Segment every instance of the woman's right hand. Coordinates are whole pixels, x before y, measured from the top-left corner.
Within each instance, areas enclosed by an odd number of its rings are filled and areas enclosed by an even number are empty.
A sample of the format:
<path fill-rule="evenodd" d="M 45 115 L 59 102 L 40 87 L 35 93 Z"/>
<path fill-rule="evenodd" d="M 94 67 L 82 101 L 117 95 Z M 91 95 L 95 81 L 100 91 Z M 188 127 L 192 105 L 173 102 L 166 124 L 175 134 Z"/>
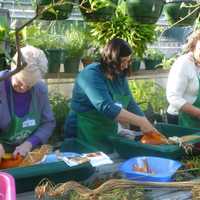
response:
<path fill-rule="evenodd" d="M 150 132 L 159 132 L 154 128 L 156 127 L 152 127 L 154 126 L 146 119 L 148 118 L 142 117 L 141 118 L 140 124 L 140 128 L 142 132 L 143 133 L 145 133 L 143 134 Z"/>
<path fill-rule="evenodd" d="M 0 162 L 3 156 L 4 156 L 5 152 L 4 148 L 2 144 L 0 144 Z"/>
<path fill-rule="evenodd" d="M 141 122 L 141 124 L 140 128 L 143 134 L 147 134 L 153 132 L 153 133 L 157 133 L 161 138 L 167 142 L 168 141 L 166 137 L 167 136 L 165 136 L 161 133 L 154 127 L 153 126 L 145 117 Z"/>

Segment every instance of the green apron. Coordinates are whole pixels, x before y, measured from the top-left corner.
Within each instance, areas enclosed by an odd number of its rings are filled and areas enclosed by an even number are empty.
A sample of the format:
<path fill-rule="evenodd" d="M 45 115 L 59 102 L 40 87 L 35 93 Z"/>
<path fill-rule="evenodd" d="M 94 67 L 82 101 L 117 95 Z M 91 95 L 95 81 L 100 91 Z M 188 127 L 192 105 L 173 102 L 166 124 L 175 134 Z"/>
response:
<path fill-rule="evenodd" d="M 10 108 L 11 114 L 11 120 L 8 128 L 0 137 L 0 142 L 4 147 L 6 152 L 13 152 L 16 146 L 20 144 L 34 132 L 38 127 L 40 123 L 40 116 L 37 111 L 36 101 L 34 92 L 34 88 L 32 91 L 31 96 L 31 101 L 29 109 L 29 111 L 26 115 L 22 117 L 18 117 L 14 112 L 13 92 L 11 86 L 10 87 L 10 102 L 11 110 Z"/>
<path fill-rule="evenodd" d="M 78 138 L 87 143 L 97 148 L 97 149 L 106 153 L 112 153 L 113 149 L 112 145 L 109 140 L 109 136 L 112 136 L 117 134 L 118 126 L 116 121 L 110 119 L 101 113 L 95 110 L 90 110 L 92 111 L 84 112 L 77 112 L 78 126 Z M 108 85 L 108 88 L 115 102 L 120 104 L 126 109 L 130 101 L 130 96 L 122 94 L 116 94 L 116 93 L 112 88 L 109 81 L 107 81 Z"/>
<path fill-rule="evenodd" d="M 200 128 L 200 121 L 199 119 L 188 114 L 184 112 L 180 112 L 179 115 L 179 124 L 184 127 L 193 128 Z M 193 104 L 193 106 L 200 108 L 200 80 L 198 77 L 199 81 L 199 90 L 198 95 L 196 100 Z"/>

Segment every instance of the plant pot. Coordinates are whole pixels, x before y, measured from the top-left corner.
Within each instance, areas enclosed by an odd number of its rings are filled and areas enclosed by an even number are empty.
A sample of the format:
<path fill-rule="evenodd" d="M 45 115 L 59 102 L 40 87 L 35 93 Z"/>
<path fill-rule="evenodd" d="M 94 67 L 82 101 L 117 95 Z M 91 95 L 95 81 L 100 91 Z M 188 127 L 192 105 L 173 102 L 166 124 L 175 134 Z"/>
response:
<path fill-rule="evenodd" d="M 38 4 L 38 8 L 37 12 L 41 12 L 41 10 L 48 6 L 51 6 L 51 8 L 43 12 L 41 16 L 40 15 L 40 19 L 47 20 L 60 20 L 67 19 L 70 15 L 72 11 L 73 7 L 74 0 L 63 0 L 63 1 L 62 5 L 53 5 L 54 2 L 55 4 L 59 2 L 59 0 L 40 0 Z"/>
<path fill-rule="evenodd" d="M 79 71 L 79 66 L 81 57 L 67 57 L 65 58 L 64 67 L 64 71 L 67 73 L 78 73 Z"/>
<path fill-rule="evenodd" d="M 152 24 L 156 23 L 161 14 L 163 8 L 164 2 L 163 0 L 129 0 L 125 1 L 127 2 L 128 13 L 131 18 L 135 21 L 142 24 Z"/>
<path fill-rule="evenodd" d="M 152 70 L 156 69 L 156 66 L 160 64 L 162 61 L 163 60 L 157 60 L 149 59 L 145 58 L 144 61 L 145 65 L 145 69 L 148 70 Z"/>
<path fill-rule="evenodd" d="M 61 58 L 62 52 L 60 49 L 46 49 L 45 52 L 46 55 L 48 60 L 48 72 L 51 73 L 56 73 L 60 71 Z"/>
<path fill-rule="evenodd" d="M 185 1 L 187 0 L 180 2 L 169 2 L 165 4 L 164 11 L 166 17 L 170 25 L 171 24 L 177 23 L 177 24 L 177 26 L 188 26 L 193 25 L 194 22 L 197 17 L 198 13 L 198 10 L 196 11 L 191 15 L 182 21 L 181 21 L 180 20 L 187 16 L 189 14 L 195 9 L 193 8 L 189 8 L 182 6 L 184 5 L 188 6 L 190 5 L 194 5 L 197 3 L 193 1 Z M 179 21 L 180 21 L 178 24 L 177 22 Z"/>
<path fill-rule="evenodd" d="M 131 68 L 133 72 L 138 71 L 140 69 L 140 65 L 141 61 L 137 59 L 134 59 L 132 63 Z"/>
<path fill-rule="evenodd" d="M 118 0 L 108 0 L 112 5 L 107 7 L 103 7 L 99 9 L 94 11 L 90 11 L 91 7 L 89 0 L 83 0 L 79 0 L 79 4 L 81 4 L 80 10 L 85 21 L 97 22 L 100 21 L 107 21 L 111 19 L 115 12 L 117 4 L 118 4 Z M 84 3 L 82 2 L 84 1 Z"/>

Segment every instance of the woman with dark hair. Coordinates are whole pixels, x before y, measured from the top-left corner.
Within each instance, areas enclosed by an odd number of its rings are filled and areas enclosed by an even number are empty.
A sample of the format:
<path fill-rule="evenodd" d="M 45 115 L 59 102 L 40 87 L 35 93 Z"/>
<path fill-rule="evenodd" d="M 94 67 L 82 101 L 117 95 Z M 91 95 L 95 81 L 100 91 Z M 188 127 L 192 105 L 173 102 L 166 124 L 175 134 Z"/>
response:
<path fill-rule="evenodd" d="M 148 132 L 155 131 L 155 129 L 147 119 L 134 100 L 130 91 L 126 77 L 130 74 L 130 67 L 132 51 L 128 43 L 121 39 L 116 38 L 109 42 L 102 51 L 100 63 L 93 63 L 84 68 L 77 77 L 73 91 L 71 103 L 71 111 L 65 125 L 65 132 L 68 137 L 74 135 L 73 131 L 75 131 L 78 138 L 94 146 L 98 149 L 105 152 L 112 152 L 112 146 L 109 141 L 108 137 L 117 134 L 118 123 L 133 125 L 138 126 L 144 134 Z"/>

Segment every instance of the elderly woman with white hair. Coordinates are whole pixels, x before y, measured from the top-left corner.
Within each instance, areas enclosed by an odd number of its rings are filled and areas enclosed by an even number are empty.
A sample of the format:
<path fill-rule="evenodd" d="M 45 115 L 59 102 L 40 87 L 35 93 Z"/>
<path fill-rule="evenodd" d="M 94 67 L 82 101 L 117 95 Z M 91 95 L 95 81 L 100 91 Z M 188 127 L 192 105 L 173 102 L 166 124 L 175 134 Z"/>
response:
<path fill-rule="evenodd" d="M 200 30 L 194 32 L 189 36 L 188 41 L 185 47 L 185 54 L 181 55 L 177 59 L 174 63 L 171 69 L 168 77 L 167 88 L 166 92 L 169 105 L 167 112 L 168 123 L 177 124 L 185 127 L 192 128 L 200 128 Z"/>
<path fill-rule="evenodd" d="M 18 154 L 24 156 L 34 148 L 39 145 L 46 143 L 52 132 L 55 126 L 55 121 L 49 102 L 47 89 L 43 81 L 41 81 L 42 77 L 47 71 L 47 66 L 48 62 L 46 57 L 43 51 L 34 47 L 30 46 L 26 46 L 21 49 L 22 54 L 24 61 L 28 64 L 21 71 L 14 75 L 9 79 L 0 82 L 0 152 L 0 159 L 4 156 L 5 152 L 10 152 L 15 156 Z M 7 75 L 5 74 L 10 72 L 8 71 L 1 71 L 0 74 L 1 77 Z M 13 63 L 11 66 L 11 70 L 15 69 L 17 65 Z M 17 59 L 17 53 L 14 57 L 15 62 Z"/>

